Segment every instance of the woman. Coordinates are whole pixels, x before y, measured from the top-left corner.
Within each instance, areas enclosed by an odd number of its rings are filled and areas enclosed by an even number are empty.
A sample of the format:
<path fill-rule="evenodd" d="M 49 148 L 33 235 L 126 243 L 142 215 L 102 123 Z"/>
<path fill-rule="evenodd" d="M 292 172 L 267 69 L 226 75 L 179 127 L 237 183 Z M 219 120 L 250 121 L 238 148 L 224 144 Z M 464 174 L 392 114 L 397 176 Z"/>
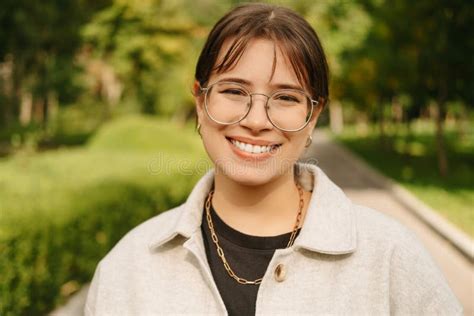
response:
<path fill-rule="evenodd" d="M 218 22 L 210 33 L 197 64 L 194 87 L 199 132 L 207 152 L 215 167 L 198 182 L 185 203 L 147 221 L 127 234 L 99 264 L 90 289 L 85 311 L 90 315 L 215 314 L 251 315 L 256 314 L 448 314 L 462 314 L 462 309 L 429 255 L 414 235 L 398 223 L 376 211 L 352 203 L 336 185 L 316 166 L 297 162 L 304 149 L 309 146 L 318 117 L 328 102 L 328 70 L 322 47 L 315 32 L 303 18 L 288 9 L 264 4 L 248 4 L 233 9 Z"/>

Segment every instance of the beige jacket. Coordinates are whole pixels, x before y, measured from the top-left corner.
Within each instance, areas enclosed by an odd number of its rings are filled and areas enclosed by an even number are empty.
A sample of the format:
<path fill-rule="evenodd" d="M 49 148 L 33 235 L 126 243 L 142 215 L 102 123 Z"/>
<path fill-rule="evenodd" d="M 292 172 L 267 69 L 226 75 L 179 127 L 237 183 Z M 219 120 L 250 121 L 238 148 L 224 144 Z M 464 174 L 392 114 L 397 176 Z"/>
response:
<path fill-rule="evenodd" d="M 315 185 L 303 227 L 293 246 L 289 248 L 276 250 L 260 285 L 256 303 L 256 315 L 298 315 L 302 314 L 335 315 L 462 315 L 462 308 L 429 254 L 414 234 L 396 221 L 377 211 L 351 202 L 340 189 L 315 165 L 300 164 L 302 178 L 305 171 Z M 210 170 L 195 186 L 186 202 L 143 223 L 128 233 L 107 255 L 99 264 L 91 285 L 85 309 L 85 315 L 175 315 L 180 314 L 223 315 L 227 312 L 212 276 L 207 260 L 200 228 L 204 201 L 213 180 L 214 170 Z"/>

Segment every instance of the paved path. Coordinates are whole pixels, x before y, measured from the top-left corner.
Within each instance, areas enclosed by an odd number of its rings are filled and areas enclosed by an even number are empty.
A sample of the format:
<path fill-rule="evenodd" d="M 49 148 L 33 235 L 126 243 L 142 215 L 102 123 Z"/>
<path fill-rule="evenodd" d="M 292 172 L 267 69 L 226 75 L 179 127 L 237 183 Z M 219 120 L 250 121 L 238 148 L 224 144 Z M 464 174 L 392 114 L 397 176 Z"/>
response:
<path fill-rule="evenodd" d="M 431 230 L 370 177 L 359 168 L 357 163 L 350 154 L 332 141 L 323 133 L 316 131 L 313 144 L 307 151 L 306 158 L 313 160 L 317 159 L 317 164 L 325 171 L 327 175 L 343 189 L 350 198 L 360 204 L 366 205 L 390 215 L 415 231 L 421 240 L 430 252 L 448 280 L 449 284 L 463 305 L 466 315 L 474 315 L 474 270 L 473 265 L 446 241 Z M 70 316 L 81 315 L 87 289 L 83 289 L 70 303 L 55 312 L 54 315 L 66 315 Z"/>
<path fill-rule="evenodd" d="M 360 204 L 368 206 L 383 212 L 397 219 L 415 232 L 429 251 L 443 272 L 449 284 L 464 307 L 465 315 L 474 315 L 474 266 L 447 242 L 422 222 L 370 177 L 366 176 L 357 166 L 357 162 L 352 157 L 344 148 L 330 140 L 324 133 L 316 130 L 313 139 L 313 145 L 307 150 L 306 157 L 312 160 L 316 158 L 317 163 L 334 182 L 340 186 L 351 199 Z"/>

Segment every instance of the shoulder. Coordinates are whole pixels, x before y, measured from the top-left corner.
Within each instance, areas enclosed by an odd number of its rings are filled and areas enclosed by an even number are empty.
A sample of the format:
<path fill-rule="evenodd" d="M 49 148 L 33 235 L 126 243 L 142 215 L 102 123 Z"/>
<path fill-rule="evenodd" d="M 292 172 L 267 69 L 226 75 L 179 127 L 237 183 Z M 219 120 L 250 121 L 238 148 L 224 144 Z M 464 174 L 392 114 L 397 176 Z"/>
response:
<path fill-rule="evenodd" d="M 399 262 L 393 260 L 394 254 L 399 254 L 411 260 L 411 256 L 412 252 L 422 249 L 422 253 L 428 255 L 421 242 L 412 230 L 391 216 L 380 211 L 372 208 L 357 204 L 353 204 L 352 208 L 357 229 L 357 251 L 358 255 L 363 257 L 370 262 L 374 261 L 385 264 L 388 266 L 397 265 Z"/>
<path fill-rule="evenodd" d="M 432 268 L 436 265 L 432 264 L 432 258 L 422 241 L 414 231 L 391 216 L 372 208 L 356 204 L 352 204 L 355 215 L 358 235 L 358 241 L 361 245 L 366 247 L 370 246 L 372 250 L 383 250 L 388 255 L 393 269 L 400 265 L 410 265 L 417 266 L 418 269 L 428 268 Z M 416 265 L 417 260 L 422 260 L 431 263 L 423 266 Z"/>
<path fill-rule="evenodd" d="M 97 265 L 88 293 L 85 308 L 85 315 L 104 314 L 117 314 L 109 312 L 111 310 L 116 310 L 121 306 L 130 306 L 130 292 L 134 291 L 145 284 L 144 280 L 154 275 L 153 267 L 157 267 L 153 263 L 153 259 L 159 259 L 152 256 L 149 246 L 157 235 L 161 236 L 168 233 L 178 219 L 184 205 L 180 205 L 157 215 L 140 224 L 127 233 Z"/>
<path fill-rule="evenodd" d="M 355 215 L 359 236 L 361 238 L 370 238 L 382 243 L 386 246 L 389 245 L 402 245 L 409 242 L 416 237 L 410 229 L 396 219 L 378 210 L 365 206 L 353 203 L 353 210 Z"/>
<path fill-rule="evenodd" d="M 365 252 L 370 251 L 373 256 L 384 256 L 386 260 L 390 261 L 391 268 L 395 269 L 400 265 L 408 266 L 416 263 L 416 260 L 422 257 L 431 262 L 431 256 L 418 236 L 408 227 L 389 215 L 375 209 L 357 204 L 353 204 L 357 229 L 358 247 L 360 251 Z M 430 264 L 425 266 L 418 266 L 419 269 L 426 268 L 430 268 L 434 265 Z"/>
<path fill-rule="evenodd" d="M 368 253 L 380 263 L 385 262 L 388 268 L 388 281 L 390 285 L 390 291 L 391 309 L 396 313 L 405 314 L 414 314 L 418 313 L 427 314 L 431 313 L 457 315 L 462 313 L 462 308 L 447 282 L 443 274 L 424 245 L 415 232 L 392 217 L 381 212 L 361 205 L 353 204 L 358 228 L 358 241 L 361 252 Z"/>

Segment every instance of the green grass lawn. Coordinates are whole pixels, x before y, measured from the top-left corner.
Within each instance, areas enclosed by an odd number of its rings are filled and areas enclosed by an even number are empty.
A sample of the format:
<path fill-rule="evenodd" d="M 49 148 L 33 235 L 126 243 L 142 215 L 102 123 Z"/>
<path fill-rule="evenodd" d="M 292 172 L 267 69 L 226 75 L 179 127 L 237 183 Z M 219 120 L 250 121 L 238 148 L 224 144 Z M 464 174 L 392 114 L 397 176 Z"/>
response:
<path fill-rule="evenodd" d="M 363 129 L 352 126 L 347 127 L 341 135 L 335 138 L 356 153 L 381 172 L 404 186 L 419 198 L 472 237 L 474 237 L 474 130 L 471 126 L 465 135 L 459 135 L 453 126 L 448 126 L 445 137 L 447 147 L 449 166 L 449 175 L 445 178 L 441 177 L 438 173 L 434 132 L 434 127 L 428 122 L 415 122 L 412 126 L 410 134 L 406 127 L 396 126 L 391 126 L 388 130 L 385 147 L 381 144 L 377 130 L 375 126 L 368 127 Z"/>
<path fill-rule="evenodd" d="M 15 229 L 20 221 L 27 221 L 33 218 L 45 217 L 49 220 L 60 220 L 65 214 L 57 209 L 75 209 L 69 205 L 74 203 L 73 196 L 85 188 L 104 181 L 127 181 L 145 185 L 172 174 L 180 167 L 184 173 L 191 173 L 195 171 L 193 167 L 198 159 L 207 162 L 206 157 L 199 138 L 190 127 L 185 127 L 180 131 L 174 124 L 158 119 L 132 116 L 107 124 L 83 147 L 67 148 L 35 154 L 18 155 L 0 159 L 0 237 Z M 201 168 L 211 164 L 200 163 Z"/>
<path fill-rule="evenodd" d="M 198 179 L 212 166 L 205 153 L 200 139 L 190 126 L 181 127 L 168 121 L 142 116 L 129 116 L 107 123 L 81 147 L 65 148 L 38 153 L 24 150 L 0 160 L 0 315 L 39 315 L 46 314 L 57 305 L 62 303 L 83 284 L 89 281 L 98 262 L 125 233 L 143 221 L 183 202 Z"/>

